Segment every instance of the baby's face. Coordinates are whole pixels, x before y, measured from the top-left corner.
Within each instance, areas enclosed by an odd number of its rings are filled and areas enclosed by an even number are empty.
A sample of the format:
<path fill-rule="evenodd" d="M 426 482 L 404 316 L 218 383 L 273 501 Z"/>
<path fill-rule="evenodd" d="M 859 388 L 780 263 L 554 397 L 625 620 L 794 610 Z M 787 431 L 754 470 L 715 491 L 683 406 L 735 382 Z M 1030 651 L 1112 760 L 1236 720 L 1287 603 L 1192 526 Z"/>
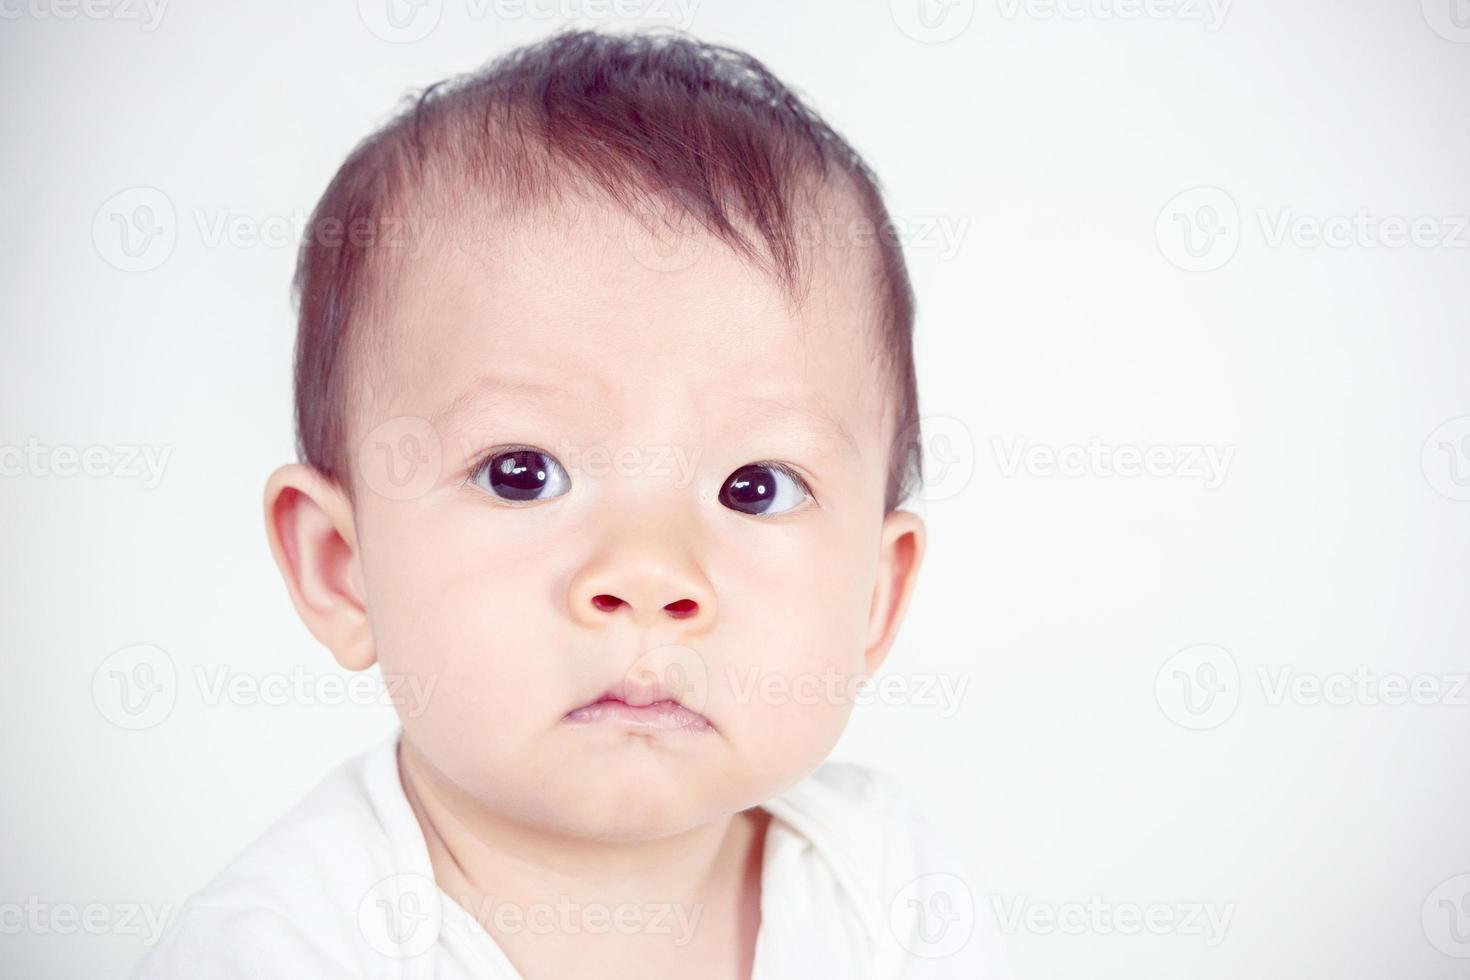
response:
<path fill-rule="evenodd" d="M 703 232 L 670 245 L 614 207 L 580 204 L 575 221 L 539 220 L 475 244 L 472 235 L 409 263 L 393 301 L 376 398 L 354 417 L 357 556 L 373 643 L 384 673 L 434 680 L 427 703 L 400 708 L 408 752 L 446 788 L 498 813 L 579 834 L 628 838 L 672 833 L 759 803 L 803 777 L 825 758 L 845 725 L 858 682 L 886 653 L 894 624 L 892 551 L 906 550 L 916 566 L 923 528 L 912 514 L 883 515 L 892 427 L 870 333 L 869 267 L 855 250 L 819 261 L 806 302 L 794 312 L 781 286 Z M 410 494 L 385 479 L 383 448 L 415 451 L 422 467 Z"/>

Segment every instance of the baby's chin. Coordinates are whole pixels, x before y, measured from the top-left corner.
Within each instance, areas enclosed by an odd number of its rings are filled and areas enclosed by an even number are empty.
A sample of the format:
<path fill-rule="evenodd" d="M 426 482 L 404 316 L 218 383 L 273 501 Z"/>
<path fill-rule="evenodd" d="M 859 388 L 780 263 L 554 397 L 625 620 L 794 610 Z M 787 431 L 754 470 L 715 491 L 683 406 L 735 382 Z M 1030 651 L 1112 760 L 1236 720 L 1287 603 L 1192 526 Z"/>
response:
<path fill-rule="evenodd" d="M 538 831 L 574 839 L 633 842 L 667 838 L 719 821 L 770 798 L 772 773 L 750 767 L 713 733 L 674 733 L 672 738 L 581 730 L 558 734 L 575 736 L 556 740 L 560 751 L 538 755 L 520 765 L 461 774 L 459 783 L 487 809 L 535 827 Z"/>
<path fill-rule="evenodd" d="M 481 807 L 491 822 L 508 818 L 538 831 L 575 839 L 632 842 L 670 837 L 719 821 L 765 802 L 808 774 L 827 755 L 841 730 L 841 716 L 782 725 L 778 718 L 742 719 L 729 731 L 715 726 L 731 719 L 719 717 L 708 726 L 667 728 L 635 724 L 614 713 L 584 724 L 565 718 L 533 737 L 508 742 L 505 733 L 489 737 L 489 751 L 474 751 L 475 739 L 444 738 L 443 726 L 428 725 L 431 736 L 417 743 L 428 751 L 426 761 L 455 787 L 461 804 Z"/>
<path fill-rule="evenodd" d="M 659 737 L 609 732 L 577 732 L 580 752 L 564 759 L 535 783 L 534 799 L 527 801 L 543 824 L 570 836 L 593 839 L 637 841 L 669 837 L 724 818 L 763 800 L 765 775 L 746 770 L 713 733 L 675 733 Z"/>
<path fill-rule="evenodd" d="M 616 786 L 604 784 L 576 788 L 563 796 L 555 806 L 544 813 L 545 826 L 569 838 L 604 841 L 633 842 L 661 839 L 679 835 L 728 817 L 740 809 L 722 794 L 718 796 L 657 786 Z"/>

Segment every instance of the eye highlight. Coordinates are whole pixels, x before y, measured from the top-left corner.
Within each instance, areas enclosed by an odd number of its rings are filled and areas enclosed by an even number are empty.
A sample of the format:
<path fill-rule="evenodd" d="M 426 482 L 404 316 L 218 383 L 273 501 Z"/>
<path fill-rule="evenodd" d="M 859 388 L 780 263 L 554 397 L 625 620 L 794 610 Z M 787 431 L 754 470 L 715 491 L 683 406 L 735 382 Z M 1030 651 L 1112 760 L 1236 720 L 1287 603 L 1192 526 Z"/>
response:
<path fill-rule="evenodd" d="M 725 506 L 742 513 L 766 517 L 791 511 L 813 496 L 805 481 L 790 467 L 780 463 L 763 462 L 744 465 L 726 480 L 719 494 L 719 500 Z"/>
<path fill-rule="evenodd" d="M 570 488 L 570 479 L 562 465 L 551 454 L 529 447 L 514 447 L 495 452 L 474 467 L 470 475 L 470 481 L 491 494 L 509 502 L 520 503 L 549 499 L 565 494 Z"/>

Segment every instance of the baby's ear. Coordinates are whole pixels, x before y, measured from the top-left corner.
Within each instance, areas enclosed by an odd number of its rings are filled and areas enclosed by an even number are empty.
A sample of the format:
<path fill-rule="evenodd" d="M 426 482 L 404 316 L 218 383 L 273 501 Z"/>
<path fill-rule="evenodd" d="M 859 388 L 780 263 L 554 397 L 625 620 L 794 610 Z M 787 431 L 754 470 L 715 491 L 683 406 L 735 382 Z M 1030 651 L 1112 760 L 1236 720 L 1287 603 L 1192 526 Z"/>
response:
<path fill-rule="evenodd" d="M 376 654 L 363 597 L 362 576 L 356 539 L 353 506 L 344 491 L 313 468 L 302 464 L 288 464 L 277 469 L 267 482 L 264 497 L 264 517 L 271 550 L 298 614 L 310 632 L 331 650 L 338 663 L 350 670 L 364 670 L 375 662 Z"/>
<path fill-rule="evenodd" d="M 887 515 L 882 526 L 877 577 L 870 613 L 868 643 L 865 653 L 865 667 L 868 673 L 875 673 L 886 657 L 896 637 L 914 587 L 925 550 L 925 525 L 919 516 L 909 511 L 895 510 Z"/>

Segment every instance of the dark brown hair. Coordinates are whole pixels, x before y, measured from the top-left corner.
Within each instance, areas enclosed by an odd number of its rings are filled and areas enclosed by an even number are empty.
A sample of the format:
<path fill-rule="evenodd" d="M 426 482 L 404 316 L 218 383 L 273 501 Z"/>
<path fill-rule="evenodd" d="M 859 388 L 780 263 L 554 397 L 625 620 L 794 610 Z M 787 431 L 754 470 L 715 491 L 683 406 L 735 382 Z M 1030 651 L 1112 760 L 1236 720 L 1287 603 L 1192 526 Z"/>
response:
<path fill-rule="evenodd" d="M 912 354 L 913 296 L 901 250 L 874 175 L 851 147 L 758 60 L 736 49 L 705 43 L 673 30 L 618 34 L 569 30 L 500 57 L 478 71 L 431 85 L 355 148 L 333 178 L 310 219 L 298 258 L 294 286 L 299 315 L 295 365 L 295 402 L 298 457 L 352 493 L 351 455 L 346 444 L 352 353 L 372 342 L 365 329 L 375 299 L 389 291 L 388 252 L 374 236 L 407 201 L 436 194 L 449 212 L 464 198 L 464 182 L 474 179 L 512 209 L 559 196 L 581 182 L 632 211 L 657 201 L 699 222 L 708 232 L 767 270 L 794 294 L 800 293 L 800 190 L 837 184 L 870 230 L 879 364 L 895 416 L 884 511 L 894 510 L 922 480 L 916 383 Z"/>

